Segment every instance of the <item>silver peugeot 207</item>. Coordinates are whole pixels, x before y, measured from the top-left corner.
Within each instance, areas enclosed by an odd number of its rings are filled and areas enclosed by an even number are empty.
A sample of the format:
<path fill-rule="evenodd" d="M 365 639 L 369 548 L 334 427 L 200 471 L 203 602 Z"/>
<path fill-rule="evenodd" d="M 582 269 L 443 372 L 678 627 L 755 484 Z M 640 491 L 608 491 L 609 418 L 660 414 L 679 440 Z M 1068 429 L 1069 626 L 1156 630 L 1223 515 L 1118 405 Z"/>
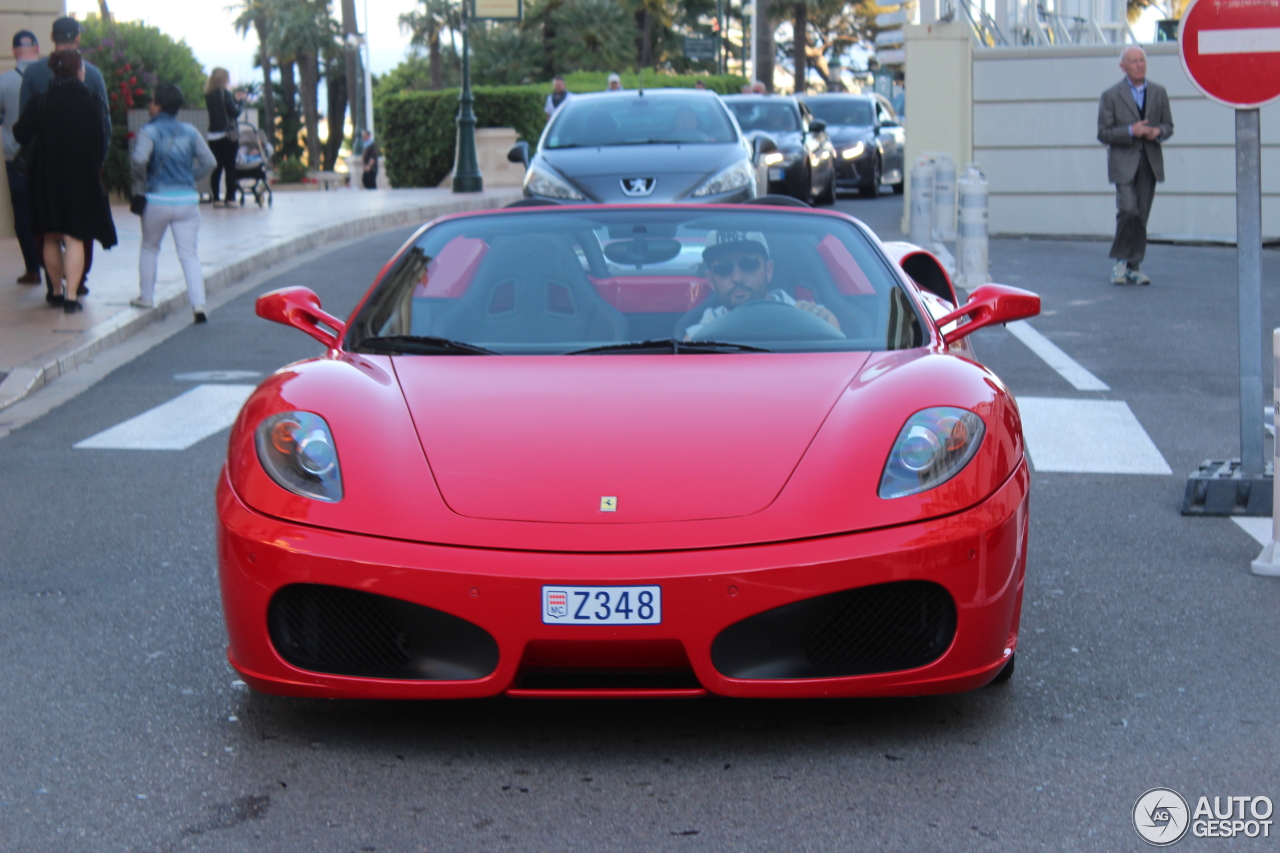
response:
<path fill-rule="evenodd" d="M 524 196 L 565 203 L 652 203 L 656 202 L 721 203 L 747 200 L 757 196 L 757 163 L 771 145 L 746 139 L 731 113 L 713 92 L 685 89 L 660 89 L 578 95 L 563 105 L 547 125 L 531 158 L 527 142 L 516 143 L 508 158 L 525 164 Z"/>

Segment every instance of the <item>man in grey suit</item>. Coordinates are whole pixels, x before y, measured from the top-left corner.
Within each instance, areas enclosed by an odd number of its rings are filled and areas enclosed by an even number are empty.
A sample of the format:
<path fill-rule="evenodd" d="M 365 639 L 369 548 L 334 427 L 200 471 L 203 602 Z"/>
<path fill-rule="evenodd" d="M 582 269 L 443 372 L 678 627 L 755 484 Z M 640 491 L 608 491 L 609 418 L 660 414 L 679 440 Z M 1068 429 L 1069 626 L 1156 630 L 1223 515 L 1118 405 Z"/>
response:
<path fill-rule="evenodd" d="M 1120 65 L 1126 78 L 1102 93 L 1099 105 L 1097 139 L 1108 146 L 1108 180 L 1116 185 L 1117 218 L 1115 236 L 1109 255 L 1115 260 L 1112 276 L 1112 284 L 1150 284 L 1150 278 L 1138 270 L 1145 254 L 1147 238 L 1146 229 L 1156 185 L 1164 180 L 1162 145 L 1174 132 L 1171 111 L 1166 88 L 1146 79 L 1146 55 L 1141 47 L 1131 46 L 1122 51 Z"/>

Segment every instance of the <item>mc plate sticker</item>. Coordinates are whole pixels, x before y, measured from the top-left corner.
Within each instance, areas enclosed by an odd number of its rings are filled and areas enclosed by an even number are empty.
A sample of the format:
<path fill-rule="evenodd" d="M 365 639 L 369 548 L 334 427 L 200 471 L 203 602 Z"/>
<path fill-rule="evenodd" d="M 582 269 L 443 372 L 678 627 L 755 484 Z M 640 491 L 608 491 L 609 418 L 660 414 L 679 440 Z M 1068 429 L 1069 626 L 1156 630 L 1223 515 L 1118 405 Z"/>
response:
<path fill-rule="evenodd" d="M 547 624 L 608 625 L 643 624 L 661 624 L 661 586 L 543 586 L 542 591 L 542 623 Z"/>

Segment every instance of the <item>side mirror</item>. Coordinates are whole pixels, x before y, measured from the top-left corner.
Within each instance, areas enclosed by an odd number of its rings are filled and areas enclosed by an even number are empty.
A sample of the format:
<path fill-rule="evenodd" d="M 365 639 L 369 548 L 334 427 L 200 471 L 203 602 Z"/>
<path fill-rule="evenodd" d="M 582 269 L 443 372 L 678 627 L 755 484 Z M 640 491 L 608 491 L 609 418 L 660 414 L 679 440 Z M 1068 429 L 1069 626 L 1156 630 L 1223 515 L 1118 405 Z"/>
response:
<path fill-rule="evenodd" d="M 940 329 L 957 320 L 968 316 L 969 322 L 961 325 L 943 335 L 945 343 L 951 344 L 986 326 L 1006 323 L 1035 316 L 1040 313 L 1041 300 L 1037 294 L 1019 288 L 996 284 L 978 286 L 971 294 L 968 301 L 958 309 L 938 319 L 937 324 Z"/>
<path fill-rule="evenodd" d="M 888 120 L 881 122 L 880 126 L 883 128 L 896 128 L 901 126 L 899 122 L 891 120 Z"/>
<path fill-rule="evenodd" d="M 337 348 L 340 337 L 345 333 L 346 324 L 321 309 L 321 303 L 317 295 L 307 287 L 295 286 L 269 292 L 259 297 L 255 304 L 255 314 L 265 319 L 300 329 L 329 348 Z M 332 332 L 325 330 L 322 325 L 331 328 Z"/>
<path fill-rule="evenodd" d="M 765 155 L 778 152 L 778 146 L 775 140 L 766 134 L 760 133 L 754 137 L 752 145 L 753 147 L 753 159 L 756 163 Z"/>
<path fill-rule="evenodd" d="M 824 132 L 826 130 L 827 126 L 826 122 L 819 120 L 814 120 L 810 122 L 809 129 L 810 132 L 815 134 Z"/>
<path fill-rule="evenodd" d="M 526 168 L 528 168 L 530 158 L 528 142 L 522 140 L 517 142 L 509 151 L 507 158 L 509 162 L 522 164 Z"/>

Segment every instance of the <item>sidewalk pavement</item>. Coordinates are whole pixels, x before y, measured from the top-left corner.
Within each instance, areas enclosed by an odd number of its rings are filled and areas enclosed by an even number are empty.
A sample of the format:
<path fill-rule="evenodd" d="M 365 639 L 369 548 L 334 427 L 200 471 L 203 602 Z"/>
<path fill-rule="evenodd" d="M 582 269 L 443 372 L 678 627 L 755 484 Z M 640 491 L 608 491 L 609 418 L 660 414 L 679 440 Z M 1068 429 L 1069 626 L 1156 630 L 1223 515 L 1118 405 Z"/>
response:
<path fill-rule="evenodd" d="M 16 238 L 0 239 L 0 409 L 4 409 L 85 360 L 132 335 L 175 310 L 188 311 L 185 285 L 170 235 L 166 235 L 161 249 L 155 310 L 135 309 L 128 302 L 139 295 L 138 268 L 141 237 L 140 218 L 117 206 L 112 209 L 120 243 L 108 252 L 96 246 L 82 313 L 66 314 L 45 304 L 45 286 L 17 285 L 14 280 L 25 271 Z M 291 256 L 367 233 L 424 222 L 446 213 L 500 207 L 520 197 L 520 188 L 503 188 L 459 196 L 439 188 L 383 191 L 276 192 L 273 206 L 261 209 L 251 203 L 242 208 L 216 209 L 202 204 L 199 251 L 209 296 Z"/>

